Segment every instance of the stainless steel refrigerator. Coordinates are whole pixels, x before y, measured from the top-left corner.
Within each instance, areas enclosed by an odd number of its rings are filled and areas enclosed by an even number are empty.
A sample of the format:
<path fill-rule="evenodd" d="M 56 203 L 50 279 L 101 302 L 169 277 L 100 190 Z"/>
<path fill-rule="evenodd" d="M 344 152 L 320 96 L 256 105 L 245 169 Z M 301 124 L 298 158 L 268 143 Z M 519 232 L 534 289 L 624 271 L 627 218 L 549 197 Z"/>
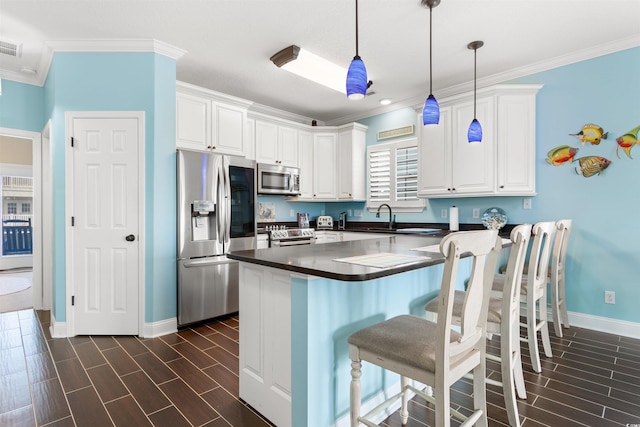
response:
<path fill-rule="evenodd" d="M 237 157 L 177 150 L 177 233 L 178 251 L 178 322 L 180 326 L 238 311 L 238 262 L 225 257 L 229 251 L 254 248 L 256 235 L 255 200 L 255 162 Z"/>

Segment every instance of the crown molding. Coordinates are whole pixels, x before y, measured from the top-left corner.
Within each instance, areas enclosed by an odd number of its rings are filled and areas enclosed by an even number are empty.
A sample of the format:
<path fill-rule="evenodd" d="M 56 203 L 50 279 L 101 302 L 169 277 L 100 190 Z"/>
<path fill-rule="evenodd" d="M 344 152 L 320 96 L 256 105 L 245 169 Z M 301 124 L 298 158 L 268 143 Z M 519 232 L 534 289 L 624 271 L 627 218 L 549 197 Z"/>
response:
<path fill-rule="evenodd" d="M 18 73 L 5 71 L 2 72 L 2 77 L 6 79 L 39 86 L 44 86 L 53 58 L 54 54 L 60 52 L 153 52 L 170 58 L 176 60 L 180 59 L 187 51 L 157 40 L 151 39 L 132 39 L 126 40 L 116 39 L 102 39 L 100 40 L 69 40 L 49 41 L 44 43 L 43 50 L 38 62 L 37 73 L 35 76 L 25 76 Z"/>

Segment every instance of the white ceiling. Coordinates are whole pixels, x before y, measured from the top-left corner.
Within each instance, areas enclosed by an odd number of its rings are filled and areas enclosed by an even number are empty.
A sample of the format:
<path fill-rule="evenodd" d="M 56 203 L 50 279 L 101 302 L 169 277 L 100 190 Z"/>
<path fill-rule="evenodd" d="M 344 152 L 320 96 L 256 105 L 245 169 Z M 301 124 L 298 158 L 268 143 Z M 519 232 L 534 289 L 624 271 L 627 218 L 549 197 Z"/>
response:
<path fill-rule="evenodd" d="M 0 77 L 41 85 L 47 68 L 42 58 L 47 42 L 67 42 L 93 40 L 154 39 L 187 51 L 177 62 L 177 76 L 179 80 L 311 118 L 327 124 L 337 124 L 404 106 L 420 104 L 428 93 L 428 58 L 429 10 L 420 6 L 420 0 L 359 0 L 359 52 L 367 68 L 374 94 L 360 101 L 350 101 L 345 96 L 279 69 L 268 59 L 281 48 L 296 44 L 347 68 L 355 53 L 355 0 L 0 0 L 0 39 L 23 43 L 23 55 L 19 59 L 0 54 Z M 444 0 L 433 11 L 433 91 L 438 98 L 472 89 L 473 52 L 466 47 L 470 41 L 481 40 L 486 44 L 478 52 L 478 88 L 523 75 L 640 45 L 640 0 Z M 39 72 L 34 78 L 19 71 L 24 65 Z M 379 104 L 380 98 L 391 98 L 394 104 L 383 108 Z"/>

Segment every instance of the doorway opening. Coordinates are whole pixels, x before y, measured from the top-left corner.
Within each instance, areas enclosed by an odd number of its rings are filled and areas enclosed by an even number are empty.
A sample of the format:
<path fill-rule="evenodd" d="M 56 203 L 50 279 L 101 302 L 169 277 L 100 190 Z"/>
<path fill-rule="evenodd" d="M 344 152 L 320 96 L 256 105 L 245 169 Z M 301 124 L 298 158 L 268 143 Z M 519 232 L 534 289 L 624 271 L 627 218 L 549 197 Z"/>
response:
<path fill-rule="evenodd" d="M 50 308 L 50 302 L 43 303 L 42 250 L 42 193 L 41 189 L 42 165 L 42 139 L 39 133 L 4 128 L 0 128 L 0 234 L 1 238 L 0 251 L 0 313 L 31 308 Z"/>

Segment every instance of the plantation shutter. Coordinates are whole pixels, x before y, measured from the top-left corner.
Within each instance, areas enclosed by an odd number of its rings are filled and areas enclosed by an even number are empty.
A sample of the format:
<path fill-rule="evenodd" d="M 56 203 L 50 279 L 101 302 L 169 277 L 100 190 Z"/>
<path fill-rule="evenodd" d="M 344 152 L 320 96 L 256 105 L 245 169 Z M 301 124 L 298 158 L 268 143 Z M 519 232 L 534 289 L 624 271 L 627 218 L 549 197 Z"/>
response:
<path fill-rule="evenodd" d="M 398 201 L 417 200 L 418 175 L 418 152 L 417 147 L 407 147 L 396 149 L 396 198 Z"/>
<path fill-rule="evenodd" d="M 390 201 L 391 191 L 391 150 L 387 149 L 385 150 L 375 150 L 370 151 L 369 160 L 369 183 L 370 193 L 369 197 L 371 201 L 378 202 L 386 202 Z"/>

